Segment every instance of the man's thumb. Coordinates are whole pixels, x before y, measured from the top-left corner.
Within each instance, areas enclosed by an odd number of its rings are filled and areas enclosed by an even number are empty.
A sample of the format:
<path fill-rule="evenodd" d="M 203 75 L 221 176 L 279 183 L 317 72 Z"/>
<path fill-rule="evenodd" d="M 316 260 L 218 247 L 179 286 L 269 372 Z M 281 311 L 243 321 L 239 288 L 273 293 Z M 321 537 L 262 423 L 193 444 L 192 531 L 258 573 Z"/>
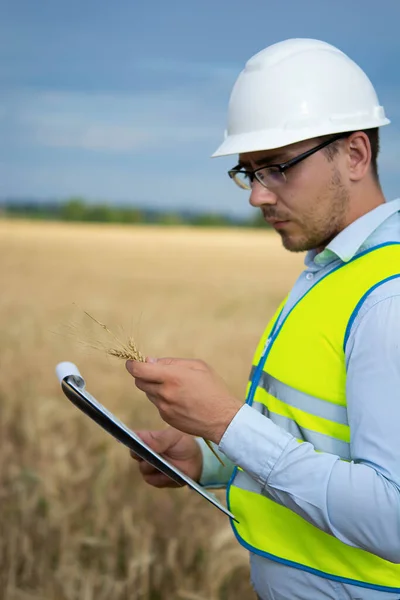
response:
<path fill-rule="evenodd" d="M 148 357 L 150 356 L 146 357 L 145 362 L 148 363 L 153 363 L 153 364 L 158 362 L 158 359 L 153 357 Z"/>
<path fill-rule="evenodd" d="M 177 431 L 171 428 L 166 429 L 154 431 L 142 431 L 137 434 L 143 441 L 146 444 L 153 450 L 159 454 L 166 452 L 170 447 L 176 443 L 177 439 L 177 434 L 179 435 Z"/>
<path fill-rule="evenodd" d="M 180 358 L 170 357 L 162 357 L 155 360 L 159 364 L 168 365 L 175 366 L 173 365 L 180 366 L 188 366 L 188 363 L 193 362 L 191 359 Z"/>

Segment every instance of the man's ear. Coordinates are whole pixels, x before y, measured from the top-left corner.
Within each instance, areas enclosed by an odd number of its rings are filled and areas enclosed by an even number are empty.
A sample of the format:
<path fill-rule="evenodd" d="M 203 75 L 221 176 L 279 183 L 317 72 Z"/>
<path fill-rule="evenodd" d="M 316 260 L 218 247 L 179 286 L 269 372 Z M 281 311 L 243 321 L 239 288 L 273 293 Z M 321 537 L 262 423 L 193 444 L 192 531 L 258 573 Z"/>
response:
<path fill-rule="evenodd" d="M 368 136 L 364 132 L 360 131 L 354 133 L 346 140 L 347 144 L 347 164 L 349 176 L 349 179 L 354 182 L 359 181 L 364 178 L 370 168 L 371 160 L 371 148 Z"/>

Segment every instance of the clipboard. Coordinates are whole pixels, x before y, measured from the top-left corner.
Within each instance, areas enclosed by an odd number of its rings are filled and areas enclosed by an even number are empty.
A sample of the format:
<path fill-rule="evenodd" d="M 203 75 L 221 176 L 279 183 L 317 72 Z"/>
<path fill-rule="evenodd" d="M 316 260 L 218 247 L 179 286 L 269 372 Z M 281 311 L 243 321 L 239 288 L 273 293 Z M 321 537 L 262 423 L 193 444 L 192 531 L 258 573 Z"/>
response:
<path fill-rule="evenodd" d="M 70 362 L 61 362 L 56 367 L 56 373 L 61 385 L 61 389 L 67 398 L 77 407 L 117 440 L 131 450 L 141 458 L 169 477 L 175 482 L 182 485 L 187 485 L 233 520 L 238 521 L 235 517 L 216 497 L 153 450 L 113 414 L 109 411 L 86 390 L 86 384 L 76 365 Z"/>

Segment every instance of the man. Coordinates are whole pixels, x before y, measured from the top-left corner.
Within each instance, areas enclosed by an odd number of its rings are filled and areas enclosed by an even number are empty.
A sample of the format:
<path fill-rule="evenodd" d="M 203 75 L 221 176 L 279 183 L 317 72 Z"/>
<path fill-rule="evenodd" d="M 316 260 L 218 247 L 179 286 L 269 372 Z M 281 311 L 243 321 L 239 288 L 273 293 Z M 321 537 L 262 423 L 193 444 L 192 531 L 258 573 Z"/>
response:
<path fill-rule="evenodd" d="M 260 207 L 266 220 L 276 229 L 288 251 L 307 251 L 305 269 L 263 334 L 253 361 L 246 404 L 233 397 L 222 380 L 202 361 L 174 359 L 149 359 L 149 363 L 126 363 L 138 386 L 158 408 L 161 416 L 171 427 L 161 432 L 141 432 L 146 442 L 204 485 L 217 479 L 226 485 L 234 465 L 238 466 L 228 486 L 229 507 L 240 522 L 232 524 L 237 538 L 250 552 L 252 581 L 258 596 L 264 600 L 356 599 L 379 600 L 400 598 L 400 220 L 400 200 L 386 202 L 379 183 L 376 162 L 379 146 L 379 127 L 389 124 L 370 81 L 360 68 L 338 49 L 317 40 L 297 39 L 275 44 L 251 58 L 236 82 L 230 99 L 227 137 L 214 156 L 239 154 L 239 163 L 228 174 L 241 187 L 249 190 L 251 206 Z M 159 487 L 170 485 L 169 480 L 142 461 L 140 468 L 146 482 Z M 224 471 L 198 438 L 210 439 L 231 463 Z"/>

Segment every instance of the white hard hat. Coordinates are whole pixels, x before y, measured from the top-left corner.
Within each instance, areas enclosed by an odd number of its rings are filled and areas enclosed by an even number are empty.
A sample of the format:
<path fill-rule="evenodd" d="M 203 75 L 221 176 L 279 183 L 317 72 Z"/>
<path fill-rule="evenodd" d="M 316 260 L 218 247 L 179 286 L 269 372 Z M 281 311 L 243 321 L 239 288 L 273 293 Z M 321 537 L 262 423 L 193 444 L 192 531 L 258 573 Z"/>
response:
<path fill-rule="evenodd" d="M 380 127 L 391 122 L 385 117 L 384 108 L 380 105 L 375 91 L 369 79 L 359 66 L 340 50 L 325 42 L 309 39 L 290 39 L 268 47 L 255 55 L 248 61 L 233 87 L 228 110 L 228 125 L 223 143 L 213 155 L 213 157 L 279 148 L 300 141 L 329 134 Z"/>

